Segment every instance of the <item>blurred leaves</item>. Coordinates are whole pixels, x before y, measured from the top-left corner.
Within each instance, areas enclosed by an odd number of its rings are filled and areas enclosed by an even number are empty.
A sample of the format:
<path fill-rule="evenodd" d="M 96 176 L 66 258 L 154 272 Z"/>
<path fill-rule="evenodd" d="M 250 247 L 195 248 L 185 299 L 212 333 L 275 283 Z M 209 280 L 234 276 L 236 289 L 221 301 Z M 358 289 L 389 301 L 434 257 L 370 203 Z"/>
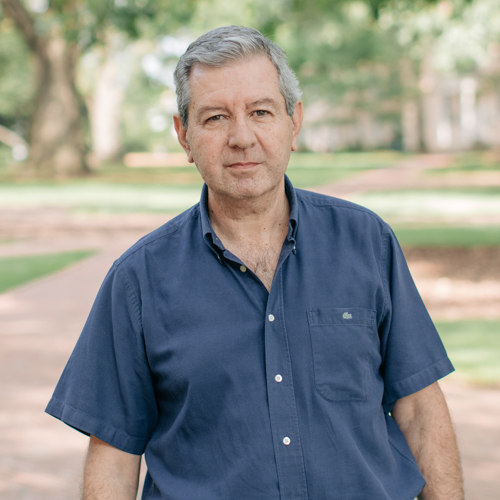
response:
<path fill-rule="evenodd" d="M 0 122 L 10 128 L 15 128 L 19 133 L 24 129 L 32 109 L 31 101 L 34 94 L 34 69 L 28 56 L 28 51 L 25 44 L 20 35 L 11 25 L 0 30 Z"/>
<path fill-rule="evenodd" d="M 482 79 L 482 88 L 498 86 L 497 74 L 484 72 L 493 51 L 500 46 L 500 1 L 492 0 L 241 0 L 236 4 L 233 0 L 48 0 L 0 0 L 5 10 L 0 16 L 0 123 L 22 131 L 34 108 L 35 73 L 26 48 L 13 21 L 6 17 L 6 5 L 23 7 L 31 17 L 37 37 L 59 37 L 75 50 L 80 59 L 78 79 L 74 86 L 84 90 L 86 99 L 91 102 L 99 67 L 91 68 L 81 55 L 110 52 L 110 42 L 119 34 L 122 42 L 118 50 L 128 57 L 121 84 L 127 85 L 122 114 L 122 127 L 126 148 L 149 148 L 163 136 L 148 125 L 153 115 L 156 125 L 160 122 L 163 100 L 173 98 L 164 88 L 170 86 L 164 75 L 172 70 L 172 54 L 165 56 L 158 48 L 167 35 L 174 40 L 191 40 L 208 29 L 225 24 L 252 25 L 284 47 L 303 87 L 306 104 L 320 102 L 337 108 L 336 123 L 352 119 L 352 112 L 373 113 L 395 123 L 400 120 L 399 102 L 409 96 L 418 96 L 422 66 L 431 53 L 432 66 L 438 73 L 459 75 L 476 74 Z M 164 68 L 153 75 L 144 70 L 144 56 L 155 60 Z M 350 111 L 343 114 L 342 106 Z"/>

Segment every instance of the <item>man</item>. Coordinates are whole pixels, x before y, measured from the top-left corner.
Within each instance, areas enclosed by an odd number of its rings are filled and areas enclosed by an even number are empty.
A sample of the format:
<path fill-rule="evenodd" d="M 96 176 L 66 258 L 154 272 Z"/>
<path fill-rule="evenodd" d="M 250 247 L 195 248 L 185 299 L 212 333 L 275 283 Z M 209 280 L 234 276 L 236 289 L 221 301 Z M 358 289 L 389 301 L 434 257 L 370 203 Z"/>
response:
<path fill-rule="evenodd" d="M 372 212 L 347 202 L 294 189 L 285 176 L 290 154 L 295 149 L 302 118 L 300 91 L 282 50 L 251 28 L 227 27 L 209 32 L 191 45 L 178 63 L 176 74 L 179 114 L 174 119 L 179 141 L 206 181 L 200 203 L 139 241 L 115 262 L 103 284 L 81 336 L 46 411 L 91 437 L 84 478 L 84 499 L 136 498 L 140 457 L 145 452 L 148 471 L 142 497 L 183 500 L 242 499 L 311 499 L 406 500 L 421 494 L 425 499 L 460 500 L 462 495 L 457 449 L 446 405 L 436 381 L 453 369 L 413 284 L 400 249 L 391 230 Z"/>

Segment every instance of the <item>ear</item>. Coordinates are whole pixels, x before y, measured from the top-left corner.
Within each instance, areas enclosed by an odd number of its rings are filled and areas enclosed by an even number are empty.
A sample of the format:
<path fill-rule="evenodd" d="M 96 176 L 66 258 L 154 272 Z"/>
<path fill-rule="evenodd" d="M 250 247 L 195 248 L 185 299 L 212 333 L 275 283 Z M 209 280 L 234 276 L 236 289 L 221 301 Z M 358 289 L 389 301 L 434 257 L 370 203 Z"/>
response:
<path fill-rule="evenodd" d="M 189 144 L 189 142 L 187 139 L 187 129 L 185 128 L 179 115 L 174 115 L 173 118 L 174 122 L 174 126 L 177 136 L 179 142 L 185 151 L 187 155 L 189 163 L 194 163 L 194 161 Z"/>
<path fill-rule="evenodd" d="M 297 149 L 297 139 L 301 128 L 303 117 L 303 108 L 302 101 L 298 101 L 295 107 L 293 116 L 291 117 L 293 126 L 293 135 L 292 146 L 291 150 L 294 151 Z"/>

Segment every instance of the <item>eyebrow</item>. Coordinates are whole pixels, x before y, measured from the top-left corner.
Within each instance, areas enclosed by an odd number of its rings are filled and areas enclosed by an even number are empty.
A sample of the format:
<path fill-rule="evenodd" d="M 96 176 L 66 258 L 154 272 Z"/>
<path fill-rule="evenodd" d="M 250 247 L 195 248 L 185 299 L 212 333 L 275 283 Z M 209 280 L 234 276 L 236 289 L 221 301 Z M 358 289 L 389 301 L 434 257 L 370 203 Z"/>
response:
<path fill-rule="evenodd" d="M 223 111 L 227 110 L 225 106 L 201 106 L 197 111 L 197 115 L 200 116 L 204 114 Z"/>
<path fill-rule="evenodd" d="M 269 106 L 276 107 L 276 100 L 272 98 L 263 98 L 252 102 L 247 105 L 247 108 L 252 108 L 260 106 Z M 228 109 L 224 106 L 213 106 L 207 105 L 199 108 L 197 113 L 199 117 L 204 114 L 218 112 L 222 112 Z"/>
<path fill-rule="evenodd" d="M 251 103 L 248 107 L 265 106 L 271 106 L 275 107 L 277 103 L 275 99 L 271 98 L 262 98 Z"/>

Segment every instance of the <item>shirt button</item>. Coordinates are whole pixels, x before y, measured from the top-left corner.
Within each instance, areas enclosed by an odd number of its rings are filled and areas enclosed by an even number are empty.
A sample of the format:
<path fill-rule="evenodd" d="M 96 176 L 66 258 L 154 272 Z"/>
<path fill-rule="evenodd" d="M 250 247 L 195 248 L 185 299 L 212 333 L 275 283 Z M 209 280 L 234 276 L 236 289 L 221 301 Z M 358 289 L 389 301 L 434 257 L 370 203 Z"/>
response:
<path fill-rule="evenodd" d="M 244 273 L 247 271 L 247 268 L 243 265 L 240 266 L 240 270 L 243 274 Z"/>
<path fill-rule="evenodd" d="M 275 380 L 277 383 L 281 383 L 283 380 L 283 378 L 281 374 L 276 374 L 275 376 Z"/>
<path fill-rule="evenodd" d="M 291 443 L 291 439 L 287 436 L 283 438 L 283 441 L 282 441 L 285 446 L 289 446 Z"/>
<path fill-rule="evenodd" d="M 275 320 L 275 318 L 273 314 L 269 314 L 268 318 L 269 322 L 274 322 Z"/>

